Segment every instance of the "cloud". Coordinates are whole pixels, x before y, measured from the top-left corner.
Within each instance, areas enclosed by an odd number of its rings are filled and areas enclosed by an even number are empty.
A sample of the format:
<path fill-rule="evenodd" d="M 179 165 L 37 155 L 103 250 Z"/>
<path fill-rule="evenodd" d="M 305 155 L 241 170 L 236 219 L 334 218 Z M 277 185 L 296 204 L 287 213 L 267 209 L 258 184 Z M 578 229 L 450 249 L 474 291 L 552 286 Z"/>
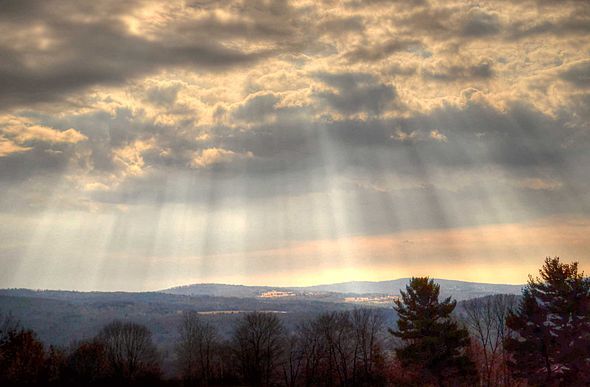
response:
<path fill-rule="evenodd" d="M 8 58 L 0 68 L 0 82 L 3 86 L 0 92 L 0 107 L 37 102 L 46 102 L 57 99 L 65 99 L 69 94 L 92 86 L 103 85 L 116 85 L 163 68 L 188 67 L 209 71 L 219 71 L 241 64 L 252 63 L 266 56 L 268 50 L 246 52 L 223 45 L 221 41 L 205 38 L 207 30 L 194 34 L 188 39 L 180 39 L 176 35 L 157 34 L 153 37 L 134 33 L 125 22 L 133 11 L 133 3 L 118 8 L 107 2 L 98 2 L 96 7 L 103 6 L 114 13 L 96 13 L 84 21 L 84 6 L 71 2 L 47 1 L 41 6 L 35 6 L 29 11 L 26 4 L 18 6 L 12 2 L 13 18 L 0 18 L 0 32 L 3 36 L 0 53 L 3 58 Z M 20 17 L 21 23 L 36 26 L 29 34 L 16 34 L 14 24 Z"/>
<path fill-rule="evenodd" d="M 332 36 L 340 37 L 344 34 L 351 33 L 356 33 L 364 31 L 364 21 L 361 16 L 355 15 L 356 16 L 340 17 L 330 17 L 325 20 L 321 21 L 317 27 L 319 31 L 323 31 Z"/>
<path fill-rule="evenodd" d="M 74 144 L 86 140 L 88 138 L 75 129 L 71 128 L 65 130 L 61 129 L 56 129 L 47 125 L 40 124 L 34 117 L 27 117 L 11 115 L 0 116 L 0 132 L 1 132 L 19 142 L 25 142 L 38 141 L 52 143 L 69 143 Z"/>
<path fill-rule="evenodd" d="M 508 27 L 508 36 L 512 39 L 522 39 L 531 37 L 547 35 L 562 36 L 578 36 L 586 34 L 590 32 L 589 18 L 587 9 L 582 8 L 578 11 L 574 11 L 566 17 L 552 18 L 549 20 L 539 17 L 532 18 L 528 20 L 520 20 L 513 23 Z M 583 1 L 578 4 L 582 5 Z"/>
<path fill-rule="evenodd" d="M 51 157 L 63 157 L 63 149 L 59 147 L 68 145 L 72 146 L 78 143 L 86 141 L 88 138 L 78 131 L 72 128 L 64 130 L 60 130 L 45 126 L 36 124 L 29 119 L 10 116 L 0 118 L 0 157 L 4 157 L 17 156 L 22 153 L 32 151 L 36 145 L 40 145 L 43 152 Z M 34 170 L 29 173 L 35 173 Z M 11 172 L 6 175 L 12 175 Z"/>
<path fill-rule="evenodd" d="M 487 60 L 484 60 L 478 63 L 470 65 L 456 64 L 449 65 L 440 63 L 434 64 L 428 67 L 422 68 L 421 74 L 423 78 L 444 82 L 449 82 L 465 80 L 485 80 L 494 77 L 493 65 L 491 61 Z"/>
<path fill-rule="evenodd" d="M 119 148 L 113 150 L 113 161 L 125 175 L 138 176 L 145 174 L 145 162 L 143 156 L 144 152 L 148 151 L 154 148 L 155 145 L 153 141 L 136 140 L 132 143 L 123 147 Z"/>
<path fill-rule="evenodd" d="M 237 120 L 252 121 L 261 121 L 276 112 L 277 106 L 281 99 L 277 96 L 273 94 L 258 94 L 254 95 L 251 95 L 232 112 L 232 116 Z"/>
<path fill-rule="evenodd" d="M 448 138 L 438 130 L 436 129 L 431 130 L 428 134 L 420 130 L 409 130 L 405 131 L 398 129 L 389 137 L 397 142 L 408 143 L 414 143 L 419 141 L 423 141 L 432 140 L 440 142 L 447 142 Z"/>
<path fill-rule="evenodd" d="M 584 60 L 579 62 L 571 64 L 565 71 L 561 72 L 560 77 L 570 83 L 576 87 L 584 88 L 590 86 L 590 60 Z"/>
<path fill-rule="evenodd" d="M 437 141 L 443 142 L 447 142 L 448 140 L 448 138 L 438 130 L 435 129 L 430 131 L 430 138 Z"/>
<path fill-rule="evenodd" d="M 420 50 L 422 47 L 420 40 L 400 38 L 392 38 L 385 41 L 367 46 L 367 45 L 360 46 L 345 54 L 345 57 L 352 62 L 372 62 L 381 60 L 396 52 L 403 51 L 411 51 Z"/>
<path fill-rule="evenodd" d="M 39 125 L 33 125 L 27 126 L 15 125 L 13 126 L 9 126 L 2 129 L 3 132 L 19 143 L 24 143 L 38 141 L 53 143 L 64 143 L 75 144 L 82 141 L 86 141 L 88 138 L 75 129 L 71 128 L 62 131 Z"/>
<path fill-rule="evenodd" d="M 26 147 L 15 144 L 14 142 L 10 140 L 5 138 L 4 136 L 0 136 L 0 157 L 4 157 L 17 153 L 25 152 L 31 149 L 30 147 Z"/>
<path fill-rule="evenodd" d="M 396 132 L 389 137 L 392 139 L 402 142 L 409 142 L 418 140 L 420 137 L 420 133 L 416 131 L 404 132 L 406 131 L 396 130 Z"/>
<path fill-rule="evenodd" d="M 470 37 L 480 37 L 494 35 L 498 34 L 500 31 L 500 22 L 499 18 L 496 14 L 487 12 L 487 11 L 478 7 L 474 7 L 469 10 L 465 16 L 462 27 L 462 35 Z"/>
<path fill-rule="evenodd" d="M 177 101 L 178 94 L 181 89 L 181 85 L 177 83 L 167 85 L 156 85 L 147 89 L 146 94 L 146 99 L 150 102 L 157 105 L 161 105 L 169 108 Z"/>
<path fill-rule="evenodd" d="M 532 178 L 526 178 L 519 182 L 521 187 L 533 190 L 544 190 L 553 191 L 561 188 L 564 185 L 560 182 L 552 179 Z"/>
<path fill-rule="evenodd" d="M 0 213 L 33 218 L 54 208 L 96 212 L 94 219 L 111 216 L 113 245 L 146 246 L 141 252 L 150 254 L 167 240 L 148 219 L 163 219 L 171 206 L 207 224 L 203 250 L 228 236 L 217 231 L 247 213 L 248 223 L 237 231 L 237 248 L 250 241 L 263 247 L 289 238 L 302 240 L 346 234 L 364 235 L 411 229 L 445 228 L 505 222 L 559 214 L 590 213 L 590 151 L 590 97 L 587 92 L 588 2 L 502 3 L 502 7 L 484 2 L 478 6 L 460 1 L 382 1 L 310 2 L 221 0 L 216 2 L 171 0 L 167 2 L 102 0 L 90 2 L 21 0 L 4 2 L 0 14 L 0 107 L 4 112 L 0 126 Z M 145 226 L 151 243 L 132 233 Z M 174 218 L 173 226 L 180 236 L 183 219 Z M 218 220 L 224 211 L 231 213 L 226 224 Z M 129 210 L 117 218 L 121 207 Z"/>
<path fill-rule="evenodd" d="M 341 74 L 319 73 L 315 77 L 328 86 L 337 90 L 335 91 L 324 90 L 315 92 L 315 97 L 340 113 L 349 114 L 364 112 L 374 115 L 379 115 L 393 103 L 396 97 L 396 91 L 394 86 L 378 82 L 374 77 L 369 74 L 359 73 L 345 73 Z"/>
<path fill-rule="evenodd" d="M 218 165 L 229 163 L 236 161 L 248 159 L 253 157 L 252 152 L 238 153 L 230 150 L 219 148 L 207 148 L 197 153 L 191 161 L 190 165 L 194 168 L 206 168 Z"/>

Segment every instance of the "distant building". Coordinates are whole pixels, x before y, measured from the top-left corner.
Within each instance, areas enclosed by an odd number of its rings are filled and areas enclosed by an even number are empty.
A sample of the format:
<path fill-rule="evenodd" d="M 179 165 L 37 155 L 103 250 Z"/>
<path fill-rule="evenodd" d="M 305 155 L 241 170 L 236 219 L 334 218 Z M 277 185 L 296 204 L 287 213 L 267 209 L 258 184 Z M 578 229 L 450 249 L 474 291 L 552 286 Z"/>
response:
<path fill-rule="evenodd" d="M 281 291 L 271 290 L 273 291 L 268 291 L 260 294 L 258 297 L 261 298 L 276 298 L 293 297 L 297 295 L 293 292 L 289 291 Z"/>
<path fill-rule="evenodd" d="M 401 297 L 398 295 L 376 295 L 374 296 L 370 296 L 348 297 L 344 297 L 344 301 L 348 303 L 368 304 L 375 305 L 392 304 Z"/>

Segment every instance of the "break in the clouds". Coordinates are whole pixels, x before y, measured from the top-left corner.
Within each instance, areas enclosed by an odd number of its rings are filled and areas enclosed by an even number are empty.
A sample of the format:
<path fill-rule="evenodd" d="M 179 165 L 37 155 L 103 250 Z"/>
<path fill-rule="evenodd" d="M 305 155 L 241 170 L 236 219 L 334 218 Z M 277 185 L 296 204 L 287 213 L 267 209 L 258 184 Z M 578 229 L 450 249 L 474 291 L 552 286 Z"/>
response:
<path fill-rule="evenodd" d="M 523 282 L 545 255 L 563 255 L 589 265 L 590 171 L 590 5 L 581 1 L 216 1 L 7 1 L 0 2 L 0 262 L 0 286 L 120 289 L 152 289 L 185 282 L 216 281 L 289 284 L 351 279 L 354 272 L 367 279 L 423 274 L 473 280 Z"/>

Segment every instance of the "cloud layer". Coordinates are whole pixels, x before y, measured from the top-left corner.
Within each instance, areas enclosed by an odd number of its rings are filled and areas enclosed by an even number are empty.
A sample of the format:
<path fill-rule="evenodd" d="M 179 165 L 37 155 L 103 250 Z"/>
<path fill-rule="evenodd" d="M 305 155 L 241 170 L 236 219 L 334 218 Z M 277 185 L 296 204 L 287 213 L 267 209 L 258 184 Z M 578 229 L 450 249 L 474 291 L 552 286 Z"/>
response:
<path fill-rule="evenodd" d="M 244 254 L 246 262 L 250 251 L 281 249 L 296 242 L 389 235 L 414 229 L 437 230 L 590 215 L 590 28 L 590 7 L 587 2 L 507 1 L 196 1 L 28 1 L 6 1 L 0 5 L 0 215 L 0 260 L 6 261 L 12 275 L 1 279 L 7 286 L 17 285 L 24 272 L 17 267 L 39 260 L 52 264 L 37 248 L 46 241 L 54 214 L 61 214 L 78 225 L 60 223 L 69 243 L 56 247 L 56 254 L 81 250 L 91 230 L 101 229 L 106 239 L 88 252 L 97 263 L 108 253 L 129 261 L 136 256 L 152 256 L 172 262 L 177 255 L 216 260 L 211 254 Z M 331 257 L 332 267 L 349 258 L 370 271 L 370 253 L 351 258 L 352 241 Z M 297 266 L 292 257 L 276 254 L 277 271 Z M 206 265 L 210 278 L 229 276 L 225 269 Z M 138 232 L 146 221 L 154 224 L 152 231 Z M 175 235 L 163 230 L 164 224 L 174 225 Z M 57 270 L 51 285 L 67 274 Z M 142 273 L 132 270 L 137 286 Z M 590 263 L 590 256 L 571 257 Z M 546 255 L 560 255 L 558 247 Z"/>

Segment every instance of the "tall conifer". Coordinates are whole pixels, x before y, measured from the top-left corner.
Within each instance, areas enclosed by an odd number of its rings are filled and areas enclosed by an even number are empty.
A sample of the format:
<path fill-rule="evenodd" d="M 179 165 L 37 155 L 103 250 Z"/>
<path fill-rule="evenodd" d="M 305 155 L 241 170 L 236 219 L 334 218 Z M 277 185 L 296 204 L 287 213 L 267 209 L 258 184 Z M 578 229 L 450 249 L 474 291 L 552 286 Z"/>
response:
<path fill-rule="evenodd" d="M 414 375 L 416 385 L 435 385 L 439 386 L 454 385 L 473 385 L 478 381 L 478 377 L 475 364 L 466 353 L 470 340 L 467 330 L 461 327 L 451 318 L 451 314 L 455 308 L 457 301 L 452 301 L 450 297 L 439 303 L 440 286 L 427 277 L 411 278 L 410 284 L 401 293 L 401 300 L 396 301 L 395 309 L 399 315 L 398 330 L 390 332 L 395 336 L 399 338 L 404 342 L 404 346 L 396 350 L 397 357 L 402 367 L 405 371 Z"/>
<path fill-rule="evenodd" d="M 526 378 L 531 385 L 563 386 L 580 385 L 590 385 L 590 279 L 579 272 L 577 262 L 569 264 L 560 262 L 559 258 L 547 258 L 538 278 L 530 277 L 527 287 L 523 291 L 523 298 L 518 309 L 507 318 L 507 325 L 512 331 L 512 335 L 506 340 L 505 347 L 513 356 L 509 364 L 515 376 Z"/>

